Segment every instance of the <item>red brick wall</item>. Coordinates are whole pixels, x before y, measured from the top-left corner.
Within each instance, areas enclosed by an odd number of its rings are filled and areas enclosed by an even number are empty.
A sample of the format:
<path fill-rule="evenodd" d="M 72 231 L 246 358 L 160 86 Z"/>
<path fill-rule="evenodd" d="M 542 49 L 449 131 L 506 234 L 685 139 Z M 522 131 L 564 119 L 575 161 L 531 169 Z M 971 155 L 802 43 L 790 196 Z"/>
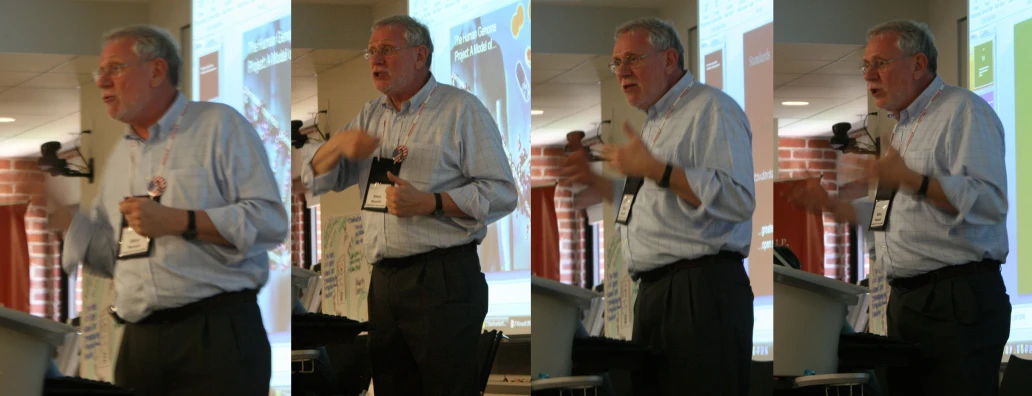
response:
<path fill-rule="evenodd" d="M 45 183 L 44 173 L 40 171 L 34 159 L 0 159 L 0 203 L 31 202 L 26 215 L 26 229 L 30 260 L 30 313 L 37 316 L 59 319 L 60 311 L 60 237 L 58 233 L 47 231 L 47 221 L 48 211 L 46 206 Z"/>
<path fill-rule="evenodd" d="M 306 259 L 304 252 L 305 233 L 306 229 L 304 221 L 305 203 L 305 198 L 304 194 L 292 194 L 291 201 L 291 261 L 292 265 L 302 267 L 306 265 Z"/>
<path fill-rule="evenodd" d="M 555 195 L 555 204 L 560 242 L 560 281 L 564 283 L 583 287 L 588 283 L 585 278 L 585 266 L 587 261 L 584 252 L 586 244 L 583 226 L 587 215 L 584 210 L 577 211 L 573 209 L 573 196 L 571 188 L 557 184 Z M 532 174 L 532 183 L 556 181 L 559 179 L 558 173 L 562 161 L 566 156 L 561 147 L 533 147 L 531 168 Z"/>
<path fill-rule="evenodd" d="M 840 152 L 831 149 L 828 143 L 828 138 L 805 139 L 791 138 L 779 138 L 779 172 L 781 178 L 804 177 L 807 171 L 813 174 L 823 174 L 822 185 L 834 196 L 838 191 L 837 186 L 840 157 Z M 829 214 L 824 214 L 825 240 L 825 259 L 824 268 L 825 276 L 847 281 L 847 277 L 849 257 L 849 232 L 847 226 L 836 222 Z"/>

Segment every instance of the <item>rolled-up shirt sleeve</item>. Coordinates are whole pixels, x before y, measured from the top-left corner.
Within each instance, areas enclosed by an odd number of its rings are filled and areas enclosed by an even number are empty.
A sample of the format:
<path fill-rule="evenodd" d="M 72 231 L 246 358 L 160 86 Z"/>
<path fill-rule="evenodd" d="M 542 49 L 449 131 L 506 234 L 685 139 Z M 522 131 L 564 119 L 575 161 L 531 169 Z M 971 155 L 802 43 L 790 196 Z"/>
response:
<path fill-rule="evenodd" d="M 676 155 L 694 157 L 695 161 L 688 161 L 685 157 L 679 158 L 680 163 L 693 163 L 698 166 L 684 168 L 687 182 L 702 204 L 696 207 L 682 200 L 681 205 L 690 213 L 702 212 L 711 217 L 733 223 L 749 220 L 755 208 L 754 179 L 752 158 L 751 133 L 745 115 L 740 110 L 720 107 L 718 101 L 709 104 L 692 126 L 692 131 L 685 134 L 679 145 Z"/>
<path fill-rule="evenodd" d="M 994 225 L 1005 221 L 1008 207 L 1006 192 L 1005 144 L 1003 127 L 998 118 L 991 114 L 991 108 L 980 108 L 962 109 L 948 128 L 946 142 L 949 170 L 949 175 L 936 176 L 947 199 L 958 212 L 948 220 L 947 226 L 954 227 L 964 224 L 973 225 Z"/>
<path fill-rule="evenodd" d="M 302 159 L 301 180 L 303 185 L 314 195 L 321 195 L 331 191 L 342 191 L 358 183 L 360 167 L 358 162 L 349 161 L 342 157 L 336 166 L 323 175 L 316 175 L 311 163 L 316 154 L 325 142 L 306 144 L 302 149 Z M 361 118 L 362 114 L 367 113 L 365 108 L 358 116 L 345 126 L 344 130 L 362 127 Z"/>
<path fill-rule="evenodd" d="M 488 111 L 478 103 L 470 103 L 463 107 L 463 112 L 456 125 L 457 131 L 456 136 L 461 136 L 461 166 L 463 174 L 472 181 L 462 186 L 446 191 L 462 212 L 472 219 L 454 218 L 455 222 L 471 233 L 475 232 L 511 213 L 517 206 L 518 194 L 514 179 L 498 128 Z"/>
<path fill-rule="evenodd" d="M 65 237 L 62 255 L 62 268 L 68 274 L 74 274 L 80 262 L 86 267 L 94 270 L 103 277 L 113 277 L 116 255 L 117 243 L 114 239 L 115 234 L 113 228 L 109 223 L 102 199 L 103 193 L 97 195 L 93 204 L 86 213 L 77 212 Z"/>
<path fill-rule="evenodd" d="M 220 132 L 216 163 L 222 167 L 215 171 L 220 181 L 223 195 L 229 205 L 205 210 L 221 236 L 231 243 L 233 247 L 210 245 L 214 253 L 220 256 L 225 263 L 231 264 L 268 251 L 283 243 L 288 235 L 287 215 L 269 159 L 261 140 L 251 124 L 238 113 L 233 112 Z"/>

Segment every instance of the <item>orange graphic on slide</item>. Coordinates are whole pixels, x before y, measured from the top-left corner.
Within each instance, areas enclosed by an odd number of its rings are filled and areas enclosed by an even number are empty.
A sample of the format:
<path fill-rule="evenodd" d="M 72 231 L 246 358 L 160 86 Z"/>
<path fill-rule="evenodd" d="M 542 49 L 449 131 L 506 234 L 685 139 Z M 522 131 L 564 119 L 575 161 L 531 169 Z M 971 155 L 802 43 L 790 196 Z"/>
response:
<path fill-rule="evenodd" d="M 526 60 L 528 67 L 531 65 L 531 49 L 529 48 L 527 48 L 526 53 Z"/>
<path fill-rule="evenodd" d="M 515 13 L 512 19 L 511 25 L 513 38 L 517 38 L 519 34 L 524 23 L 525 15 L 524 7 L 521 3 L 520 5 L 518 5 Z"/>

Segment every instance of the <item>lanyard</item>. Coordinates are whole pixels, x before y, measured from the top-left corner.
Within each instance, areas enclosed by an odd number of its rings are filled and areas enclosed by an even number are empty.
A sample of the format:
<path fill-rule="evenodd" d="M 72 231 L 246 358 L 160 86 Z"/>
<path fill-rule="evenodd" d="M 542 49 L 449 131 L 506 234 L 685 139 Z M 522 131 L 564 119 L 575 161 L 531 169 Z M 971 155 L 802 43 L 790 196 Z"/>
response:
<path fill-rule="evenodd" d="M 160 195 L 165 190 L 165 181 L 162 175 L 164 172 L 170 152 L 173 146 L 177 130 L 186 112 L 188 105 L 184 105 L 184 107 L 176 122 L 170 130 L 169 142 L 164 153 L 158 173 L 148 181 L 148 192 L 153 196 Z M 130 195 L 132 195 L 132 186 L 135 182 L 135 172 L 137 167 L 136 154 L 138 144 L 136 140 L 132 140 L 130 152 Z M 150 191 L 155 188 L 156 191 Z"/>
<path fill-rule="evenodd" d="M 925 114 L 927 110 L 939 95 L 942 91 L 946 84 L 942 85 L 924 108 L 917 119 L 914 126 L 911 130 L 911 132 L 907 140 L 906 144 L 900 152 L 900 157 L 904 156 L 917 129 L 919 125 L 921 120 Z M 896 131 L 895 128 L 890 136 L 890 142 L 894 142 L 894 136 Z M 902 133 L 901 136 L 902 139 Z"/>
<path fill-rule="evenodd" d="M 438 86 L 436 82 L 434 87 L 423 102 L 420 107 L 414 120 L 413 121 L 407 134 L 404 142 L 399 141 L 401 140 L 400 135 L 398 138 L 399 143 L 398 146 L 398 150 L 404 150 L 405 146 L 411 135 L 420 117 L 423 110 L 436 90 Z M 383 121 L 383 126 L 384 132 L 386 135 L 386 117 Z M 407 149 L 406 154 L 407 156 Z"/>
<path fill-rule="evenodd" d="M 652 152 L 652 149 L 658 139 L 667 120 L 675 107 L 679 102 L 687 93 L 693 86 L 695 82 L 694 77 L 685 89 L 675 100 L 671 105 L 667 111 L 660 126 L 655 135 L 653 139 L 649 148 L 649 152 Z M 643 136 L 645 127 L 643 125 L 642 136 Z"/>

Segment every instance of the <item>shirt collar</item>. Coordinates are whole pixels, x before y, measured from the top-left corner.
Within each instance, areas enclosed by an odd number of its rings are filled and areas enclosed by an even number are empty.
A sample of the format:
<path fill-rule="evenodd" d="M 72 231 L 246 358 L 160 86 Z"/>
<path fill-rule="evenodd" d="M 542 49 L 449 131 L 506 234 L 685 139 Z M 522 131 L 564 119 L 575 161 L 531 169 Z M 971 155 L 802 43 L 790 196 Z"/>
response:
<path fill-rule="evenodd" d="M 148 128 L 149 136 L 148 141 L 156 141 L 173 128 L 179 119 L 181 114 L 188 102 L 182 92 L 177 92 L 176 97 L 171 105 L 157 123 Z M 132 127 L 127 125 L 124 139 L 131 140 L 143 141 Z"/>
<path fill-rule="evenodd" d="M 694 77 L 689 71 L 685 70 L 684 72 L 684 76 L 659 99 L 654 105 L 647 109 L 646 113 L 649 118 L 657 116 L 661 111 L 665 113 L 677 100 L 688 86 L 693 82 Z"/>
<path fill-rule="evenodd" d="M 931 100 L 944 84 L 943 80 L 937 75 L 933 80 L 917 98 L 907 107 L 895 115 L 890 114 L 897 122 L 909 120 L 917 116 L 930 104 Z"/>
<path fill-rule="evenodd" d="M 430 94 L 437 85 L 437 82 L 432 73 L 431 73 L 428 80 L 422 88 L 412 97 L 408 100 L 402 103 L 397 113 L 402 114 L 407 112 L 415 106 L 421 106 L 428 98 Z M 386 107 L 392 110 L 395 110 L 389 98 L 385 96 L 382 106 Z"/>

